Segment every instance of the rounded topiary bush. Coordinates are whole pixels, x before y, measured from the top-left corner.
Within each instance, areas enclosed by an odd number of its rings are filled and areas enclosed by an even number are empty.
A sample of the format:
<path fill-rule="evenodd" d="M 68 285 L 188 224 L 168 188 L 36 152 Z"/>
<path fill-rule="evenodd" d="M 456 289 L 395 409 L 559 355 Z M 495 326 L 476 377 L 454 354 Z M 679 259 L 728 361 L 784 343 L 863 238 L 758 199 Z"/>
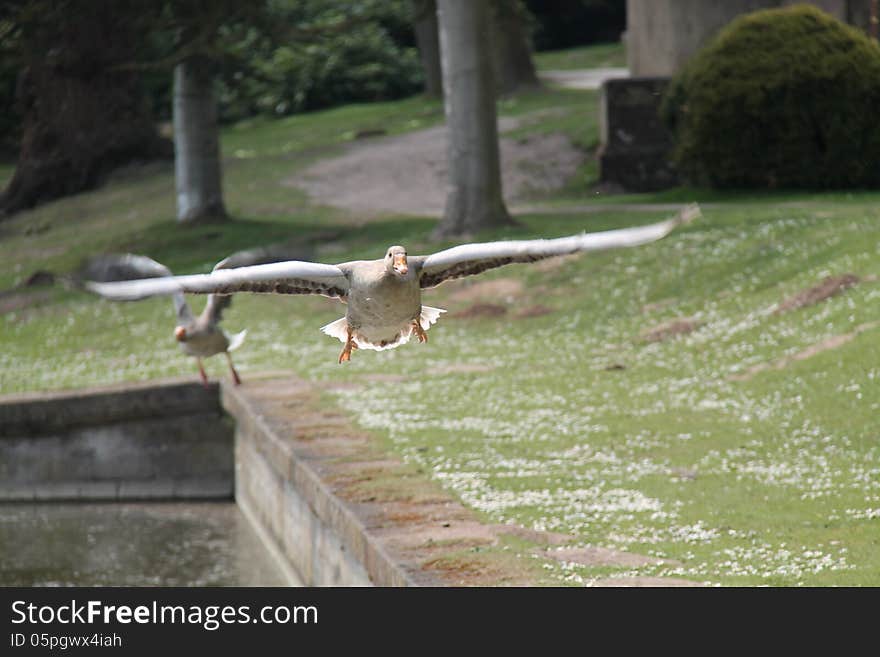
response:
<path fill-rule="evenodd" d="M 781 9 L 765 10 L 741 16 L 721 31 L 671 82 L 660 110 L 676 141 L 673 158 L 683 176 L 691 182 L 722 187 L 789 187 L 812 188 L 874 187 L 880 184 L 880 47 L 865 34 L 806 4 Z"/>

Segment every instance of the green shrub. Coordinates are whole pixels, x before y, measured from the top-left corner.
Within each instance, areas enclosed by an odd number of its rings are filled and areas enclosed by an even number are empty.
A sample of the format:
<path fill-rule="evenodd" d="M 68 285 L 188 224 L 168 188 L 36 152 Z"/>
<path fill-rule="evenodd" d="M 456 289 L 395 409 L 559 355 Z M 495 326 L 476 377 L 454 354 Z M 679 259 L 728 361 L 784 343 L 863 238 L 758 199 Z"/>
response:
<path fill-rule="evenodd" d="M 390 100 L 418 93 L 423 85 L 422 68 L 414 41 L 409 0 L 361 0 L 356 5 L 346 0 L 277 0 L 269 5 L 269 13 L 278 23 L 301 27 L 305 37 L 281 44 L 253 29 L 237 40 L 228 39 L 227 48 L 233 65 L 224 67 L 220 77 L 219 101 L 221 120 L 231 121 L 261 113 L 281 115 L 355 102 Z M 333 25 L 335 21 L 351 23 L 344 29 L 320 29 L 321 25 Z"/>
<path fill-rule="evenodd" d="M 773 187 L 827 188 L 870 187 L 880 185 L 880 46 L 858 30 L 840 22 L 810 5 L 798 5 L 786 8 L 760 11 L 739 17 L 722 30 L 670 83 L 661 111 L 675 138 L 674 159 L 683 176 L 691 182 L 719 187 Z"/>

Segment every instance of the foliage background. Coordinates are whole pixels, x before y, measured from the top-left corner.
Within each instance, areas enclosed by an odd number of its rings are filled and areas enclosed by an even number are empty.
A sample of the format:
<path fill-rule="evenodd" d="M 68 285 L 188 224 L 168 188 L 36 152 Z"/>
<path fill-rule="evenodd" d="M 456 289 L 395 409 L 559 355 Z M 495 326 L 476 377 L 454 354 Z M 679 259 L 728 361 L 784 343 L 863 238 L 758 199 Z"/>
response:
<path fill-rule="evenodd" d="M 691 182 L 721 187 L 808 188 L 814 189 L 876 186 L 880 181 L 880 126 L 875 115 L 880 103 L 880 46 L 864 34 L 808 4 L 747 14 L 733 21 L 672 80 L 662 111 L 676 138 L 675 164 Z"/>

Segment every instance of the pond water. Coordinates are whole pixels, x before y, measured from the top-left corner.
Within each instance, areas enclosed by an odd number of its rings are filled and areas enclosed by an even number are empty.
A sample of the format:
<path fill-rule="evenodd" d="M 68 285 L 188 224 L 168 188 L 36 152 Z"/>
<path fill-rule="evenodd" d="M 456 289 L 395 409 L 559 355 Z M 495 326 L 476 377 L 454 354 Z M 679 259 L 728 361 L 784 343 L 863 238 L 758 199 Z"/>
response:
<path fill-rule="evenodd" d="M 285 586 L 289 583 L 238 507 L 232 502 L 163 503 L 30 503 L 0 504 L 0 586 Z"/>

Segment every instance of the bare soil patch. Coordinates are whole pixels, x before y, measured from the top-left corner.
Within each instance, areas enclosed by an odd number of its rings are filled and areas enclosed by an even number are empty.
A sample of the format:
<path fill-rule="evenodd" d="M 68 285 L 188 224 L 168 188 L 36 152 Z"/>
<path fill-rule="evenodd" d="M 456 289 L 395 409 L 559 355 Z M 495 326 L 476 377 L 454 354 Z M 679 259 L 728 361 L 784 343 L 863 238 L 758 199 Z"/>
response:
<path fill-rule="evenodd" d="M 318 203 L 346 209 L 364 218 L 391 213 L 427 216 L 441 216 L 445 206 L 447 176 L 446 153 L 446 126 L 436 127 L 400 135 L 359 140 L 351 144 L 341 156 L 320 160 L 284 183 L 302 188 Z M 538 193 L 546 193 L 562 187 L 576 172 L 586 155 L 561 134 L 541 134 L 522 139 L 500 138 L 500 147 L 503 189 L 506 201 L 513 202 Z M 502 117 L 499 121 L 499 129 L 502 133 L 520 125 L 521 121 Z"/>
<path fill-rule="evenodd" d="M 47 290 L 11 290 L 13 291 L 0 292 L 0 315 L 37 306 L 45 301 L 51 296 L 51 292 Z"/>
<path fill-rule="evenodd" d="M 0 291 L 0 315 L 40 305 L 51 296 L 51 291 L 44 289 L 34 289 L 51 287 L 55 284 L 57 277 L 53 272 L 44 270 L 36 270 L 16 286 Z"/>
<path fill-rule="evenodd" d="M 535 543 L 554 546 L 564 544 L 574 540 L 574 536 L 565 533 L 543 531 L 531 529 L 517 525 L 509 524 L 498 524 L 493 526 L 494 532 L 499 535 L 510 536 Z"/>
<path fill-rule="evenodd" d="M 514 316 L 515 318 L 520 319 L 530 318 L 542 316 L 553 313 L 555 309 L 539 304 L 526 307 L 516 312 Z"/>
<path fill-rule="evenodd" d="M 473 516 L 465 509 L 450 499 L 436 504 L 422 504 L 417 507 L 405 502 L 399 503 L 390 502 L 382 506 L 381 512 L 376 519 L 382 521 L 377 525 L 373 525 L 387 528 L 402 524 L 412 525 L 419 524 L 427 525 L 448 524 L 453 522 L 473 520 Z"/>
<path fill-rule="evenodd" d="M 56 276 L 53 272 L 45 270 L 36 270 L 20 285 L 23 287 L 30 287 L 49 286 L 54 284 L 56 280 Z"/>
<path fill-rule="evenodd" d="M 532 576 L 519 560 L 512 556 L 504 556 L 496 554 L 478 553 L 469 550 L 467 555 L 454 555 L 427 559 L 422 563 L 421 568 L 439 579 L 448 586 L 534 586 Z"/>
<path fill-rule="evenodd" d="M 663 323 L 645 331 L 641 335 L 642 340 L 646 342 L 661 342 L 679 336 L 688 334 L 694 331 L 702 325 L 702 322 L 689 318 L 678 318 Z"/>
<path fill-rule="evenodd" d="M 795 362 L 802 361 L 829 350 L 840 347 L 850 342 L 863 332 L 880 327 L 880 320 L 859 325 L 852 332 L 827 338 L 795 354 L 766 363 L 760 363 L 753 366 L 744 372 L 728 376 L 729 380 L 744 381 L 751 379 L 758 373 L 769 370 L 780 370 Z"/>
<path fill-rule="evenodd" d="M 397 526 L 388 544 L 405 551 L 417 550 L 430 552 L 434 548 L 444 548 L 442 549 L 469 547 L 495 544 L 497 540 L 490 527 L 475 521 L 461 521 L 413 525 Z"/>
<path fill-rule="evenodd" d="M 679 467 L 675 467 L 670 470 L 669 474 L 673 479 L 693 481 L 697 479 L 698 473 L 696 470 Z"/>
<path fill-rule="evenodd" d="M 451 314 L 451 317 L 463 319 L 486 318 L 491 318 L 503 316 L 507 313 L 507 308 L 498 304 L 482 303 L 476 303 L 465 309 Z"/>
<path fill-rule="evenodd" d="M 805 307 L 814 305 L 839 294 L 856 285 L 861 281 L 860 276 L 850 273 L 826 277 L 817 285 L 802 291 L 780 303 L 773 314 L 781 314 Z"/>
<path fill-rule="evenodd" d="M 500 278 L 483 281 L 459 281 L 448 283 L 449 297 L 452 301 L 459 302 L 493 301 L 500 300 L 511 303 L 524 292 L 524 286 L 521 280 L 510 278 Z"/>

